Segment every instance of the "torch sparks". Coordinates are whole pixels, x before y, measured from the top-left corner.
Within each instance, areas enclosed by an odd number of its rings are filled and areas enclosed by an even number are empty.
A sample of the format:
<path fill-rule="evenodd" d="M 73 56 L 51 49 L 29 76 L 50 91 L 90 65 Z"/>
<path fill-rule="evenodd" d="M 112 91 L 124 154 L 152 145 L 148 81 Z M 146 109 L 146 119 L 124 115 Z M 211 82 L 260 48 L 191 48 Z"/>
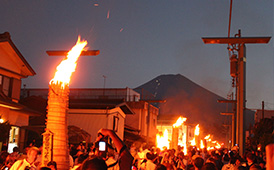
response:
<path fill-rule="evenodd" d="M 110 11 L 108 9 L 107 15 L 107 19 L 109 19 L 110 13 Z"/>
<path fill-rule="evenodd" d="M 67 58 L 62 61 L 57 67 L 56 70 L 57 70 L 54 77 L 50 82 L 51 83 L 57 84 L 57 82 L 63 83 L 62 84 L 63 89 L 65 85 L 69 85 L 71 75 L 75 70 L 77 65 L 77 61 L 80 55 L 84 48 L 87 44 L 87 41 L 81 41 L 79 36 L 76 44 L 68 53 Z"/>

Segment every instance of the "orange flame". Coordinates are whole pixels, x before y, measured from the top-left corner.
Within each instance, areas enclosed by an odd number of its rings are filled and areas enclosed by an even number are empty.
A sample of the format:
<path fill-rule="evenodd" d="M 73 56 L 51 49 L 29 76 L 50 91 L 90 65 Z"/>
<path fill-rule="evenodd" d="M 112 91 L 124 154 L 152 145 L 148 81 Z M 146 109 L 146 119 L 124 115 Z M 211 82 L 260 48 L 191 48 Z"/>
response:
<path fill-rule="evenodd" d="M 195 136 L 199 136 L 200 132 L 200 128 L 198 123 L 195 128 Z"/>
<path fill-rule="evenodd" d="M 200 143 L 200 148 L 203 149 L 205 148 L 203 140 L 201 140 Z"/>
<path fill-rule="evenodd" d="M 63 89 L 66 86 L 64 85 L 69 85 L 71 75 L 75 70 L 77 65 L 77 61 L 80 55 L 84 48 L 87 44 L 87 41 L 81 41 L 79 36 L 76 44 L 68 53 L 67 57 L 57 66 L 56 70 L 57 70 L 54 77 L 50 82 L 50 84 L 53 83 L 57 84 L 57 82 L 63 83 L 62 84 Z"/>
<path fill-rule="evenodd" d="M 157 145 L 157 147 L 161 149 L 162 151 L 164 147 L 168 147 L 166 148 L 169 149 L 169 147 L 168 132 L 166 128 L 162 136 L 159 134 L 156 135 Z"/>
<path fill-rule="evenodd" d="M 196 141 L 195 136 L 190 142 L 191 147 L 192 146 L 195 146 L 196 144 L 196 143 L 195 139 Z"/>
<path fill-rule="evenodd" d="M 187 119 L 188 118 L 183 117 L 182 119 L 181 115 L 177 120 L 176 123 L 173 124 L 173 127 L 178 127 L 182 125 Z"/>
<path fill-rule="evenodd" d="M 210 134 L 206 136 L 203 138 L 207 140 L 210 139 Z"/>

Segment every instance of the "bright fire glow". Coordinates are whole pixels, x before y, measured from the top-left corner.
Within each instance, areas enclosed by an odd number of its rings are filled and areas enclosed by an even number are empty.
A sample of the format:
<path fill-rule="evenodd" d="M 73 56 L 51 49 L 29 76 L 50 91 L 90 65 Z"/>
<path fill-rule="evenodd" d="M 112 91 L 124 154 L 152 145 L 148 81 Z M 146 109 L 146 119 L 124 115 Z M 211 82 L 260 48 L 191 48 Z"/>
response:
<path fill-rule="evenodd" d="M 205 145 L 204 147 L 204 144 L 202 139 L 200 142 L 200 148 L 203 149 L 204 149 Z"/>
<path fill-rule="evenodd" d="M 77 65 L 77 61 L 80 55 L 84 48 L 87 44 L 87 41 L 81 41 L 79 36 L 76 44 L 68 53 L 67 57 L 57 66 L 56 70 L 57 70 L 54 77 L 50 82 L 50 83 L 54 83 L 57 84 L 57 82 L 63 83 L 62 84 L 63 89 L 66 86 L 64 85 L 69 85 L 71 75 L 75 70 Z"/>
<path fill-rule="evenodd" d="M 164 147 L 168 147 L 166 148 L 169 149 L 169 147 L 168 132 L 166 128 L 162 136 L 158 134 L 156 136 L 157 143 L 157 147 L 161 149 L 162 151 Z"/>
<path fill-rule="evenodd" d="M 183 118 L 185 117 L 181 118 L 183 117 L 179 117 L 176 122 L 176 123 L 173 124 L 173 127 L 178 127 L 182 125 L 187 119 L 188 118 Z"/>
<path fill-rule="evenodd" d="M 198 123 L 195 128 L 195 133 L 194 131 L 195 136 L 199 136 L 200 132 L 200 128 Z"/>
<path fill-rule="evenodd" d="M 176 123 L 173 124 L 173 126 L 174 128 L 182 126 L 182 124 L 188 119 L 184 117 L 182 119 L 181 115 L 177 120 Z M 187 151 L 186 139 L 184 135 L 182 138 L 182 141 L 178 140 L 178 145 L 182 146 L 184 148 L 183 151 L 186 155 Z"/>
<path fill-rule="evenodd" d="M 203 138 L 207 140 L 210 139 L 210 134 L 205 137 Z"/>
<path fill-rule="evenodd" d="M 221 145 L 217 142 L 215 147 L 218 149 L 222 148 L 221 147 Z"/>
<path fill-rule="evenodd" d="M 196 145 L 195 136 L 190 142 L 190 144 L 191 146 L 195 146 Z"/>

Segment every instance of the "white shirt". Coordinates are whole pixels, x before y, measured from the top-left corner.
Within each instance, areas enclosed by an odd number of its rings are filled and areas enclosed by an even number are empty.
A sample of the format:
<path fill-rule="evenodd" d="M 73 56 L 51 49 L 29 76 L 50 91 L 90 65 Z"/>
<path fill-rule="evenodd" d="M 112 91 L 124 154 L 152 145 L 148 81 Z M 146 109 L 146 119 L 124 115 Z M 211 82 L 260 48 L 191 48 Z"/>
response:
<path fill-rule="evenodd" d="M 36 170 L 37 167 L 33 164 L 35 163 L 30 164 L 30 163 L 25 160 L 27 159 L 22 159 L 24 160 L 19 160 L 14 163 L 10 169 L 11 170 L 25 170 L 26 167 L 29 167 L 30 170 Z"/>

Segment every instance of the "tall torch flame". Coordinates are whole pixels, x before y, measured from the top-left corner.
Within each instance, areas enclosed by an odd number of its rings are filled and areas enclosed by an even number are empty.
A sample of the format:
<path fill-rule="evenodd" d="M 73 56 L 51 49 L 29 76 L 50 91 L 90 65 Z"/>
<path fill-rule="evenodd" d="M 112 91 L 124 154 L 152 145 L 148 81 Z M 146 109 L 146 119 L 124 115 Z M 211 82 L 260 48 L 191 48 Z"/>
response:
<path fill-rule="evenodd" d="M 198 123 L 195 128 L 195 134 L 194 132 L 195 136 L 199 136 L 200 132 L 200 128 Z"/>
<path fill-rule="evenodd" d="M 182 117 L 184 118 L 180 117 L 179 117 L 176 122 L 176 123 L 173 124 L 173 127 L 178 127 L 182 125 L 187 119 L 188 118 Z"/>
<path fill-rule="evenodd" d="M 87 41 L 81 41 L 79 36 L 76 44 L 69 52 L 66 59 L 61 62 L 57 68 L 54 78 L 50 81 L 49 85 L 48 106 L 47 122 L 46 123 L 47 126 L 46 131 L 52 132 L 53 136 L 53 140 L 52 147 L 46 147 L 46 144 L 43 149 L 43 153 L 52 153 L 53 160 L 57 161 L 58 170 L 65 170 L 69 169 L 69 164 L 68 141 L 68 132 L 67 128 L 68 124 L 67 119 L 68 104 L 69 96 L 69 84 L 71 75 L 75 71 L 77 63 L 76 63 L 82 51 L 87 44 Z M 51 160 L 46 156 L 50 154 L 42 154 L 44 155 L 42 159 L 43 165 L 47 165 L 46 163 Z M 44 142 L 48 138 L 44 136 Z"/>
<path fill-rule="evenodd" d="M 164 135 L 157 134 L 156 137 L 157 143 L 157 147 L 161 149 L 162 151 L 165 146 L 168 150 L 169 148 L 169 147 L 168 132 L 166 128 L 163 134 Z"/>
<path fill-rule="evenodd" d="M 81 41 L 79 36 L 76 44 L 68 53 L 67 58 L 62 61 L 57 67 L 56 70 L 57 70 L 54 77 L 50 82 L 51 83 L 57 84 L 57 82 L 63 83 L 62 84 L 63 89 L 65 85 L 69 85 L 71 75 L 75 70 L 77 65 L 77 61 L 80 55 L 84 48 L 87 44 L 87 41 Z"/>

